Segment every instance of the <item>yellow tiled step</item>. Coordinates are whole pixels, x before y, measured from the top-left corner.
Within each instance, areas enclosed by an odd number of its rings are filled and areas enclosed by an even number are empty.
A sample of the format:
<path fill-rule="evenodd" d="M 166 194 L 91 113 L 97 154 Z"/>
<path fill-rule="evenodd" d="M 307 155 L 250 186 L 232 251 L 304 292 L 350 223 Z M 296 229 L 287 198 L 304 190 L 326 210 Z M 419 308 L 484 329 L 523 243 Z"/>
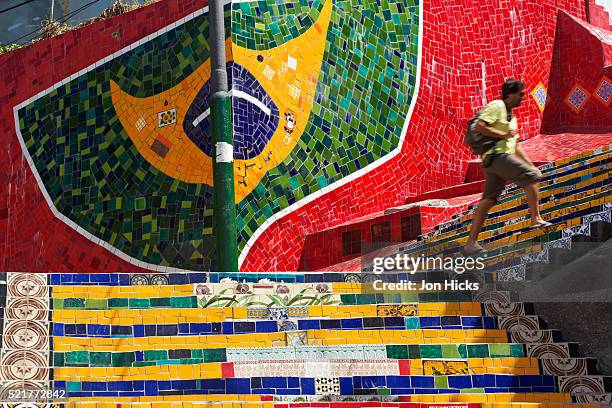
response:
<path fill-rule="evenodd" d="M 169 285 L 165 286 L 161 285 L 139 286 L 80 286 L 58 285 L 52 287 L 53 298 L 58 299 L 72 298 L 95 299 L 122 298 L 150 298 L 171 297 L 190 296 L 194 294 L 193 285 L 187 284 L 183 285 Z M 361 293 L 362 287 L 360 282 L 335 282 L 328 284 L 331 289 L 331 293 L 338 294 L 352 294 Z M 237 283 L 208 283 L 207 286 L 212 287 L 232 288 Z M 294 284 L 288 283 L 283 284 L 290 287 L 310 287 L 315 288 L 317 284 L 296 283 Z M 261 293 L 267 293 L 264 289 Z M 273 293 L 270 289 L 269 293 Z"/>
<path fill-rule="evenodd" d="M 274 402 L 261 402 L 261 395 L 233 395 L 214 394 L 210 395 L 187 395 L 165 396 L 121 397 L 83 397 L 66 399 L 65 407 L 78 408 L 117 408 L 120 403 L 123 407 L 146 408 L 154 407 L 157 408 L 165 407 L 182 408 L 201 408 L 205 407 L 226 408 L 274 408 Z"/>
<path fill-rule="evenodd" d="M 119 403 L 124 408 L 212 408 L 272 408 L 281 406 L 286 407 L 287 402 L 232 402 L 228 401 L 224 402 L 202 401 L 180 401 L 164 399 L 153 402 L 128 402 L 117 398 L 117 403 L 113 402 L 102 402 L 70 401 L 64 407 L 79 408 L 117 408 Z M 570 407 L 575 408 L 599 408 L 603 405 L 589 404 L 547 403 L 532 403 L 510 402 L 508 403 L 481 403 L 479 408 L 566 408 Z M 364 402 L 362 406 L 366 407 L 370 406 L 375 407 L 380 406 L 368 404 Z M 289 408 L 293 406 L 298 407 L 297 403 L 292 403 Z M 303 407 L 308 405 L 298 405 Z M 54 408 L 52 405 L 48 408 Z"/>
<path fill-rule="evenodd" d="M 582 219 L 578 217 L 551 226 L 530 231 L 514 234 L 497 240 L 487 244 L 487 249 L 490 250 L 510 244 L 524 241 L 555 232 L 559 232 L 564 229 L 579 225 Z M 452 241 L 443 242 L 436 245 L 437 237 L 433 238 L 430 242 L 434 245 L 422 251 L 422 255 L 428 255 L 440 253 L 447 249 L 461 245 L 466 243 L 467 235 Z M 557 211 L 560 213 L 569 214 L 586 209 L 603 205 L 603 204 L 612 202 L 612 194 L 607 195 L 592 201 Z M 516 232 L 527 227 L 530 221 L 528 221 L 507 226 L 504 232 Z M 482 240 L 492 238 L 497 235 L 496 231 L 488 231 L 480 233 L 479 238 Z M 544 214 L 542 217 L 546 220 L 550 220 L 551 214 Z"/>
<path fill-rule="evenodd" d="M 80 324 L 101 324 L 124 325 L 147 324 L 200 323 L 221 322 L 233 319 L 248 319 L 247 308 L 243 307 L 225 307 L 227 308 L 181 309 L 177 308 L 161 309 L 78 310 L 65 309 L 53 311 L 53 322 Z M 403 306 L 405 316 L 480 316 L 482 312 L 480 304 L 475 302 L 441 303 L 407 304 Z M 395 306 L 377 305 L 344 305 L 340 306 L 307 306 L 308 312 L 308 318 L 333 318 L 331 319 L 388 316 L 387 310 Z"/>
<path fill-rule="evenodd" d="M 551 227 L 543 228 L 531 231 L 527 231 L 519 234 L 514 234 L 499 241 L 505 244 L 513 242 L 519 242 L 566 228 L 580 224 L 580 217 L 576 217 L 562 224 L 556 224 Z M 612 202 L 612 193 L 605 196 L 588 202 L 558 210 L 546 214 L 542 214 L 542 218 L 547 221 L 560 216 L 570 214 L 594 207 L 600 206 L 606 203 Z M 503 232 L 517 232 L 526 228 L 530 225 L 530 220 L 524 220 L 524 221 L 509 225 L 505 227 Z M 481 240 L 494 237 L 495 231 L 491 230 L 482 232 L 479 236 Z M 463 243 L 467 240 L 467 235 L 458 239 L 454 242 L 459 243 Z M 434 243 L 444 238 L 440 236 L 435 236 L 430 242 Z M 568 224 L 562 228 L 558 227 L 565 224 Z M 446 242 L 440 245 L 450 244 Z M 455 230 L 454 234 L 458 233 Z"/>
<path fill-rule="evenodd" d="M 181 285 L 153 285 L 131 286 L 80 286 L 62 285 L 52 286 L 52 292 L 53 298 L 59 299 L 70 298 L 98 299 L 117 298 L 149 298 L 172 297 L 189 296 L 193 295 L 193 284 L 183 284 Z"/>
<path fill-rule="evenodd" d="M 321 346 L 347 344 L 442 344 L 465 343 L 508 343 L 506 330 L 490 329 L 458 330 L 419 329 L 416 330 L 310 330 L 306 331 L 225 335 L 187 336 L 171 336 L 124 338 L 92 338 L 70 337 L 53 337 L 54 351 L 60 352 L 85 350 L 90 351 L 135 351 L 165 349 L 239 348 L 274 347 L 292 345 L 294 336 L 306 337 L 302 344 Z"/>
<path fill-rule="evenodd" d="M 281 401 L 275 402 L 263 402 L 259 395 L 181 395 L 179 396 L 132 397 L 91 397 L 73 398 L 66 400 L 66 407 L 81 408 L 117 408 L 119 403 L 123 407 L 148 408 L 170 407 L 175 408 L 200 408 L 204 407 L 225 408 L 274 408 L 275 404 L 288 404 L 288 402 Z M 596 404 L 572 404 L 570 394 L 550 393 L 524 394 L 505 393 L 507 394 L 457 394 L 419 395 L 409 397 L 411 402 L 430 403 L 480 403 L 482 408 L 565 408 L 569 407 L 578 408 L 593 408 L 601 406 Z M 364 406 L 370 405 L 364 401 Z"/>
<path fill-rule="evenodd" d="M 177 365 L 173 364 L 142 367 L 59 367 L 54 369 L 54 379 L 70 381 L 97 381 L 180 380 L 201 379 L 222 378 L 222 363 L 202 363 L 198 364 L 191 364 Z M 502 358 L 472 358 L 460 360 L 467 364 L 469 374 L 499 374 L 520 375 L 541 375 L 537 358 L 520 358 L 504 357 Z M 410 367 L 410 375 L 435 375 L 429 370 L 425 370 L 423 359 L 410 359 L 409 363 Z M 373 371 L 372 375 L 381 375 Z M 464 372 L 458 374 L 468 374 Z"/>
<path fill-rule="evenodd" d="M 491 404 L 504 403 L 571 403 L 572 399 L 570 394 L 563 393 L 498 393 L 494 394 L 462 393 L 460 394 L 421 394 L 417 396 L 410 397 L 410 401 L 429 403 L 471 402 L 474 403 L 487 403 Z"/>

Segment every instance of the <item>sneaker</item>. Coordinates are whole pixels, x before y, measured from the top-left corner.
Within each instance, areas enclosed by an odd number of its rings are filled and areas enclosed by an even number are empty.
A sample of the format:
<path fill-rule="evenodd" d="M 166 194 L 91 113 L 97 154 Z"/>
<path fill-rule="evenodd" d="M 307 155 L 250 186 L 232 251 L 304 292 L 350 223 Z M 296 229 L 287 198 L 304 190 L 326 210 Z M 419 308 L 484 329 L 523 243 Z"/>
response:
<path fill-rule="evenodd" d="M 466 244 L 462 250 L 463 251 L 461 251 L 463 255 L 468 256 L 478 253 L 482 252 L 485 250 L 480 244 L 476 243 L 471 243 L 473 244 Z"/>

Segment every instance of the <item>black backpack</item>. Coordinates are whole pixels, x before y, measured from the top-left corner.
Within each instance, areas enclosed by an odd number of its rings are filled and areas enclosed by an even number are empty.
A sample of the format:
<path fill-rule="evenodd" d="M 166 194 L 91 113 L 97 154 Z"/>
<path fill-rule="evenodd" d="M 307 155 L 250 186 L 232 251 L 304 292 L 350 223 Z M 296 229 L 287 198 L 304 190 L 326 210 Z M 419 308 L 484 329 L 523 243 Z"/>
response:
<path fill-rule="evenodd" d="M 476 124 L 479 119 L 480 112 L 479 112 L 471 118 L 468 122 L 464 141 L 471 149 L 473 154 L 482 155 L 494 146 L 500 139 L 492 137 L 484 136 L 480 134 L 476 131 Z"/>

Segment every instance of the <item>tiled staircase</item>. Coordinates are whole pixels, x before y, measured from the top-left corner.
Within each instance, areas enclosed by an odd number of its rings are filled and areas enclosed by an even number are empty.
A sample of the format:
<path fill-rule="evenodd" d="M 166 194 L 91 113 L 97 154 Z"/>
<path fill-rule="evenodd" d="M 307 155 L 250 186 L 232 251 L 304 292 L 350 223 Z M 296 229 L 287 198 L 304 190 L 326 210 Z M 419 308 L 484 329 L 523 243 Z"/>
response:
<path fill-rule="evenodd" d="M 481 277 L 481 282 L 502 282 L 531 280 L 536 277 L 541 278 L 552 271 L 548 268 L 540 268 L 539 264 L 548 263 L 554 250 L 571 250 L 574 242 L 592 242 L 591 248 L 610 237 L 611 229 L 612 190 L 610 165 L 612 156 L 609 148 L 600 148 L 541 167 L 543 178 L 540 184 L 541 196 L 540 204 L 543 218 L 555 225 L 543 229 L 529 230 L 529 217 L 524 193 L 514 185 L 507 186 L 505 192 L 486 220 L 480 238 L 487 249 L 486 260 L 487 269 L 481 273 L 470 273 Z M 436 230 L 423 236 L 421 241 L 408 245 L 401 252 L 414 256 L 422 254 L 456 256 L 467 237 L 474 209 L 472 205 L 467 213 L 456 215 L 451 221 L 439 225 Z"/>
<path fill-rule="evenodd" d="M 381 276 L 370 273 L 246 274 L 70 274 L 40 275 L 9 273 L 3 279 L 7 295 L 2 352 L 3 362 L 21 352 L 12 381 L 33 380 L 27 376 L 41 375 L 40 388 L 51 387 L 65 400 L 56 399 L 55 406 L 161 407 L 176 406 L 349 408 L 354 407 L 547 407 L 612 405 L 612 378 L 598 373 L 596 360 L 580 356 L 577 343 L 563 341 L 561 334 L 536 315 L 532 303 L 517 301 L 517 294 L 505 289 L 508 282 L 522 283 L 554 274 L 549 262 L 572 258 L 572 244 L 581 241 L 602 241 L 610 237 L 610 173 L 611 149 L 602 148 L 546 165 L 541 185 L 543 217 L 555 225 L 529 232 L 523 193 L 510 185 L 486 222 L 482 237 L 488 251 L 485 271 L 469 272 L 469 280 L 480 282 L 480 291 L 375 291 L 371 282 L 378 280 L 393 282 L 426 279 L 432 282 L 458 277 L 451 271 L 390 272 Z M 400 251 L 407 254 L 454 256 L 465 239 L 472 214 L 470 209 Z M 41 349 L 34 354 L 48 358 L 50 367 L 42 375 L 31 367 L 36 358 L 25 354 L 11 339 L 25 335 Z M 33 292 L 39 293 L 35 309 L 30 301 L 17 303 L 19 296 L 29 300 Z M 49 313 L 35 313 L 37 331 L 32 331 L 32 311 L 44 310 L 48 302 Z M 1 391 L 0 400 L 7 399 L 7 387 Z"/>

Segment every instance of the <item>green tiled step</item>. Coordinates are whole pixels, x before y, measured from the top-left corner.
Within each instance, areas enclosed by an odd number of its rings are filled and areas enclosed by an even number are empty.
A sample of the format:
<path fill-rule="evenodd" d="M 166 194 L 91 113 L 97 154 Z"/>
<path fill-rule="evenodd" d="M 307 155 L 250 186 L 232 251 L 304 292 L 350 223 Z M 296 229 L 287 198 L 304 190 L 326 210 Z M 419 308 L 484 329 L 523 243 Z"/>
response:
<path fill-rule="evenodd" d="M 228 349 L 206 349 L 178 350 L 170 348 L 166 349 L 143 351 L 142 361 L 137 361 L 137 352 L 90 352 L 86 351 L 54 352 L 53 356 L 54 366 L 59 367 L 71 366 L 76 367 L 121 367 L 175 364 L 194 364 L 233 361 L 228 358 Z M 455 344 L 433 345 L 380 345 L 379 347 L 386 350 L 386 358 L 391 359 L 452 358 L 528 357 L 527 345 L 518 343 L 493 343 L 489 344 Z M 290 358 L 292 348 L 278 347 L 278 358 Z M 177 355 L 182 355 L 184 358 L 172 358 Z M 572 344 L 571 349 L 576 350 L 576 346 Z M 328 349 L 333 350 L 334 346 L 327 346 Z M 255 353 L 258 349 L 253 349 Z"/>
<path fill-rule="evenodd" d="M 69 298 L 63 299 L 53 299 L 53 310 L 70 309 L 101 310 L 112 309 L 139 309 L 162 308 L 198 308 L 197 297 L 193 296 L 170 297 L 156 298 L 120 298 L 98 299 Z"/>

